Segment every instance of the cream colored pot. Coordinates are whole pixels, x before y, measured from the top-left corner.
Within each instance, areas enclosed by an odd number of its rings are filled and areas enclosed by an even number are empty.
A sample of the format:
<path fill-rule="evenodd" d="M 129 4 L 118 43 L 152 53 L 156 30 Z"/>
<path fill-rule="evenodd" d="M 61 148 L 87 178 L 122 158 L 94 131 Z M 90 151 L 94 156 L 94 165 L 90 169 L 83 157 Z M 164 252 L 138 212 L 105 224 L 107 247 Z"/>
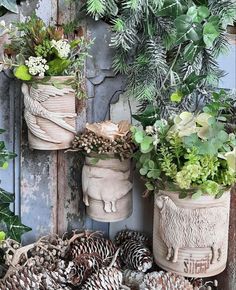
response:
<path fill-rule="evenodd" d="M 82 177 L 83 199 L 86 206 L 88 216 L 95 220 L 105 222 L 115 222 L 123 220 L 130 216 L 132 212 L 132 183 L 130 179 L 130 160 L 121 161 L 115 158 L 111 158 L 94 162 L 94 157 L 86 157 L 82 172 Z"/>
<path fill-rule="evenodd" d="M 196 200 L 190 198 L 182 199 L 178 199 L 178 193 L 165 191 L 161 191 L 155 196 L 154 209 L 153 249 L 155 262 L 163 269 L 188 277 L 207 277 L 216 275 L 220 273 L 225 269 L 227 260 L 228 240 L 229 217 L 230 205 L 230 191 L 225 192 L 221 198 L 217 199 L 211 196 L 206 195 Z"/>
<path fill-rule="evenodd" d="M 24 101 L 25 107 L 24 114 L 28 129 L 28 135 L 29 145 L 32 149 L 45 150 L 57 150 L 69 148 L 71 146 L 71 142 L 74 138 L 76 132 L 75 128 L 76 126 L 75 95 L 74 89 L 69 85 L 63 83 L 73 78 L 70 77 L 52 77 L 47 83 L 31 85 L 23 83 L 22 87 L 22 91 L 24 95 Z M 60 88 L 53 85 L 52 83 L 56 83 L 60 85 Z"/>

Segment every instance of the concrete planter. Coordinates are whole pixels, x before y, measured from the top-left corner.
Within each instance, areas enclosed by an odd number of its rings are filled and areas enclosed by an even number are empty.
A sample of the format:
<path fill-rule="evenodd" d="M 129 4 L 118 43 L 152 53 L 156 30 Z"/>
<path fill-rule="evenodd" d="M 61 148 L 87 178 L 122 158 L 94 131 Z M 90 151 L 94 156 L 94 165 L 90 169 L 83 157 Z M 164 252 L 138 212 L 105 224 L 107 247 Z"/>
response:
<path fill-rule="evenodd" d="M 156 263 L 163 269 L 188 277 L 208 277 L 216 275 L 222 272 L 226 268 L 228 245 L 228 237 L 230 202 L 230 191 L 225 192 L 221 198 L 217 199 L 211 196 L 206 195 L 196 200 L 189 198 L 183 199 L 179 199 L 177 193 L 165 191 L 161 191 L 155 196 L 154 211 L 153 248 L 154 256 Z"/>
<path fill-rule="evenodd" d="M 87 207 L 87 214 L 94 220 L 105 222 L 115 222 L 123 220 L 129 217 L 132 212 L 132 183 L 130 180 L 130 160 L 121 161 L 115 158 L 111 158 L 103 160 L 100 159 L 96 164 L 93 157 L 86 157 L 85 164 L 82 171 L 82 176 L 83 198 L 84 202 Z"/>
<path fill-rule="evenodd" d="M 25 110 L 24 113 L 25 118 L 28 128 L 28 135 L 29 145 L 32 149 L 45 150 L 57 150 L 69 148 L 76 132 L 76 126 L 75 91 L 71 86 L 64 83 L 66 81 L 70 80 L 72 77 L 52 77 L 47 83 L 32 85 L 22 84 L 22 90 L 24 97 Z M 54 82 L 60 84 L 60 88 L 56 87 L 52 84 Z"/>

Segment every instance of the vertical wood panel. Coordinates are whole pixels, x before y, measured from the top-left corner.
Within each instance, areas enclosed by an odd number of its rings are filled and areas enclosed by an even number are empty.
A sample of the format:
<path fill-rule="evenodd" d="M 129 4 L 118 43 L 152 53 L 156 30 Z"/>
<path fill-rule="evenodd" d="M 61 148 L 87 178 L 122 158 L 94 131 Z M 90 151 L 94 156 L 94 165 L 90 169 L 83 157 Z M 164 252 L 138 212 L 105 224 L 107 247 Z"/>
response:
<path fill-rule="evenodd" d="M 236 187 L 235 185 L 233 189 L 231 192 L 231 204 L 230 217 L 229 236 L 228 257 L 227 266 L 224 272 L 217 276 L 216 278 L 219 282 L 219 289 L 226 290 L 235 290 L 236 288 Z"/>

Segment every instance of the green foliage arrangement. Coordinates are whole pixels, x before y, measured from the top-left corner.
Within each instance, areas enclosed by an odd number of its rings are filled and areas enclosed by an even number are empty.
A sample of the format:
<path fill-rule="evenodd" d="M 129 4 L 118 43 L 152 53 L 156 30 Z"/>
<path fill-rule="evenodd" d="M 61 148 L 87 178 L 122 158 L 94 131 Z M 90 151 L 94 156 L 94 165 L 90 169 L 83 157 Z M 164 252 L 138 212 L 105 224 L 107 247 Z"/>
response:
<path fill-rule="evenodd" d="M 177 110 L 189 109 L 193 102 L 200 95 L 207 95 L 206 91 L 217 84 L 219 79 L 225 73 L 219 69 L 216 59 L 221 54 L 227 51 L 228 43 L 225 34 L 225 29 L 228 24 L 232 24 L 236 16 L 236 3 L 232 0 L 163 0 L 159 1 L 153 0 L 129 0 L 121 1 L 87 0 L 87 12 L 95 18 L 110 18 L 113 34 L 110 45 L 116 49 L 116 54 L 114 60 L 114 71 L 127 74 L 128 79 L 127 88 L 129 93 L 146 105 L 148 103 L 156 104 L 162 116 L 166 116 Z"/>
<path fill-rule="evenodd" d="M 1 188 L 0 189 L 0 241 L 4 240 L 5 238 L 9 237 L 15 240 L 20 241 L 21 237 L 21 235 L 28 231 L 32 230 L 31 229 L 21 223 L 19 216 L 16 215 L 11 211 L 10 206 L 11 203 L 14 202 L 14 195 L 8 192 Z M 10 152 L 6 149 L 4 141 L 0 141 L 0 170 L 2 169 L 6 169 L 8 166 L 8 161 L 16 156 L 14 153 Z M 0 129 L 0 134 L 1 134 L 5 131 L 1 129 Z"/>
<path fill-rule="evenodd" d="M 144 129 L 136 127 L 132 128 L 134 139 L 139 148 L 136 154 L 137 163 L 140 174 L 146 179 L 146 186 L 148 191 L 154 191 L 160 189 L 176 190 L 180 192 L 180 197 L 184 198 L 190 193 L 194 199 L 204 194 L 208 194 L 219 198 L 226 188 L 231 186 L 236 180 L 236 139 L 235 134 L 226 132 L 224 124 L 214 116 L 204 112 L 195 115 L 189 112 L 183 112 L 167 120 L 163 119 L 158 120 L 151 126 L 146 126 Z"/>
<path fill-rule="evenodd" d="M 83 80 L 84 69 L 83 69 L 85 60 L 88 54 L 87 51 L 91 43 L 92 42 L 82 37 L 70 40 L 66 38 L 65 31 L 69 34 L 68 28 L 73 29 L 68 25 L 65 26 L 65 30 L 54 26 L 48 26 L 39 18 L 35 14 L 27 19 L 24 23 L 19 23 L 6 27 L 4 22 L 0 22 L 0 30 L 5 33 L 9 33 L 10 42 L 5 45 L 5 57 L 0 62 L 0 71 L 7 68 L 12 68 L 16 77 L 24 81 L 29 81 L 34 80 L 34 77 L 39 77 L 47 81 L 52 76 L 60 76 L 64 75 L 75 76 L 77 79 L 77 83 Z"/>

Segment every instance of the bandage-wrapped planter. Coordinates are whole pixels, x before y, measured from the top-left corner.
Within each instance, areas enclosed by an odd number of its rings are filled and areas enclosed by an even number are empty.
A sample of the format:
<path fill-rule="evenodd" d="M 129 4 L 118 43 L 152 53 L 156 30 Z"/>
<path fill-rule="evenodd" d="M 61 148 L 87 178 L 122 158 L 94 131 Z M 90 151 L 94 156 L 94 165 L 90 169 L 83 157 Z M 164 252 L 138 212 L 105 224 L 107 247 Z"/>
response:
<path fill-rule="evenodd" d="M 230 191 L 226 192 L 218 199 L 206 194 L 198 199 L 187 198 L 179 200 L 178 193 L 167 191 L 161 191 L 155 196 L 154 211 L 153 248 L 154 256 L 156 263 L 163 269 L 188 277 L 207 277 L 214 276 L 220 273 L 225 269 L 227 260 L 230 199 Z"/>
<path fill-rule="evenodd" d="M 40 78 L 35 78 L 35 83 L 29 84 L 22 83 L 22 91 L 24 95 L 24 102 L 25 106 L 24 113 L 25 118 L 28 128 L 28 137 L 29 145 L 32 149 L 45 150 L 57 150 L 69 148 L 76 132 L 75 128 L 76 124 L 75 91 L 69 83 L 74 81 L 74 77 L 60 76 L 52 77 L 46 82 L 40 82 Z"/>
<path fill-rule="evenodd" d="M 87 208 L 87 214 L 94 220 L 105 222 L 115 222 L 123 220 L 130 216 L 132 212 L 132 186 L 130 170 L 131 168 L 131 162 L 129 158 L 123 161 L 115 158 L 103 159 L 95 160 L 94 157 L 86 157 L 82 173 L 83 200 Z"/>

